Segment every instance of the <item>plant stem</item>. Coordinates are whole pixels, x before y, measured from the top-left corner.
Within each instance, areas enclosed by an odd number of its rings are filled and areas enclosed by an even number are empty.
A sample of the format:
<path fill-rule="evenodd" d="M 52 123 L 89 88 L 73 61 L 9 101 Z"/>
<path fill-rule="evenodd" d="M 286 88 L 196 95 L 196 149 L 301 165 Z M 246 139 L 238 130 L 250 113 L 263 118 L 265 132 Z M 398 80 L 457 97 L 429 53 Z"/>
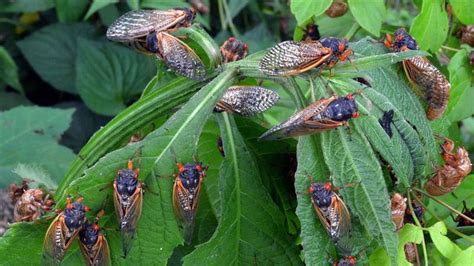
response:
<path fill-rule="evenodd" d="M 350 40 L 357 31 L 359 29 L 359 25 L 358 23 L 354 23 L 344 37 L 345 39 Z"/>
<path fill-rule="evenodd" d="M 218 8 L 219 16 L 221 24 L 221 30 L 227 30 L 227 25 L 225 21 L 225 16 L 222 1 L 224 0 L 218 0 Z"/>
<path fill-rule="evenodd" d="M 444 202 L 434 197 L 423 191 L 419 189 L 414 187 L 413 189 L 422 194 L 429 197 L 431 199 L 435 201 L 446 208 L 450 210 L 450 211 L 459 215 L 472 223 L 474 223 L 474 220 L 460 212 L 454 208 L 450 206 Z"/>
<path fill-rule="evenodd" d="M 229 8 L 227 4 L 227 0 L 221 0 L 219 1 L 223 3 L 222 4 L 224 11 L 226 14 L 226 19 L 233 36 L 238 37 L 240 36 L 240 34 L 237 29 L 233 21 Z"/>
<path fill-rule="evenodd" d="M 443 46 L 443 45 L 440 47 L 446 50 L 449 50 L 454 52 L 458 52 L 462 50 L 460 49 L 458 49 L 447 46 Z"/>
<path fill-rule="evenodd" d="M 408 197 L 408 205 L 412 216 L 416 224 L 419 228 L 423 230 L 423 228 L 420 223 L 413 209 L 411 197 L 409 192 L 407 195 Z M 428 266 L 428 259 L 426 245 L 424 235 L 421 243 L 423 251 L 424 261 L 425 266 Z"/>

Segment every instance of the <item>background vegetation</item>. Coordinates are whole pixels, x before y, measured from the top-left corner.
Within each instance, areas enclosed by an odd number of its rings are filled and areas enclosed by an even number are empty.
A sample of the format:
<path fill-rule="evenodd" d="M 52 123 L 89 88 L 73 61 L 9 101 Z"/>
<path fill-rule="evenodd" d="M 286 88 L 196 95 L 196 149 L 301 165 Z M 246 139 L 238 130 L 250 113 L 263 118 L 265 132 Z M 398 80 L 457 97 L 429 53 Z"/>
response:
<path fill-rule="evenodd" d="M 232 0 L 202 1 L 210 9 L 208 13 L 198 15 L 195 21 L 200 24 L 181 31 L 206 64 L 210 78 L 203 82 L 191 81 L 168 72 L 159 60 L 105 40 L 105 30 L 116 18 L 130 9 L 147 8 L 162 9 L 191 6 L 186 1 L 118 0 L 71 1 L 53 0 L 17 0 L 0 2 L 0 188 L 27 177 L 36 180 L 55 192 L 58 208 L 63 208 L 67 194 L 84 196 L 86 205 L 92 207 L 91 217 L 103 207 L 107 214 L 101 221 L 109 241 L 114 264 L 226 265 L 231 264 L 294 264 L 327 265 L 331 258 L 336 259 L 334 248 L 317 218 L 306 193 L 310 175 L 317 181 L 327 181 L 331 173 L 337 186 L 355 182 L 359 185 L 342 189 L 341 193 L 353 217 L 355 253 L 361 264 L 406 264 L 402 247 L 408 241 L 420 243 L 421 260 L 437 265 L 466 265 L 472 257 L 474 228 L 457 228 L 448 211 L 429 198 L 423 198 L 428 207 L 423 226 L 407 226 L 398 234 L 394 233 L 390 215 L 389 193 L 396 191 L 406 194 L 411 186 L 420 186 L 431 174 L 440 161 L 433 133 L 447 136 L 474 152 L 474 136 L 472 68 L 469 58 L 473 48 L 460 42 L 461 26 L 474 24 L 473 4 L 469 0 L 365 1 L 347 0 L 350 9 L 343 17 L 331 18 L 323 14 L 332 1 L 258 1 Z M 329 73 L 324 70 L 321 78 L 303 76 L 295 79 L 270 79 L 256 69 L 263 50 L 283 40 L 301 38 L 303 27 L 312 20 L 318 24 L 321 36 L 346 37 L 355 51 L 353 64 L 338 64 L 333 70 L 329 91 L 325 87 Z M 284 120 L 310 102 L 334 92 L 342 95 L 364 87 L 352 77 L 364 77 L 373 85 L 356 98 L 363 117 L 354 120 L 351 137 L 344 128 L 312 136 L 276 142 L 256 142 L 257 138 L 268 128 Z M 400 27 L 407 28 L 433 62 L 450 80 L 452 87 L 448 109 L 441 119 L 430 123 L 426 120 L 422 105 L 412 91 L 398 62 L 424 51 L 392 55 L 377 40 Z M 129 257 L 125 261 L 121 256 L 119 235 L 113 209 L 110 186 L 117 170 L 126 166 L 126 161 L 134 156 L 139 148 L 143 151 L 138 163 L 147 189 L 137 237 Z M 204 183 L 192 245 L 185 245 L 173 213 L 171 201 L 172 175 L 175 171 L 172 148 L 180 161 L 188 162 L 194 154 L 210 168 Z M 234 84 L 256 84 L 263 79 L 263 85 L 279 92 L 281 99 L 277 105 L 263 114 L 249 119 L 223 114 L 212 114 L 213 107 L 226 88 Z M 43 236 L 51 220 L 47 217 L 33 223 L 16 223 L 0 241 L 0 261 L 9 265 L 36 264 L 40 260 Z M 245 60 L 221 67 L 218 46 L 230 35 L 248 43 L 251 55 Z M 474 206 L 474 180 L 471 174 L 455 192 L 438 198 L 461 211 L 464 199 L 470 207 Z M 377 122 L 383 110 L 395 109 L 394 137 L 389 139 Z M 82 259 L 75 243 L 68 252 L 64 263 L 68 265 L 80 264 Z M 390 163 L 399 181 L 393 185 L 381 158 Z M 222 158 L 216 146 L 218 136 L 223 137 L 226 157 Z M 131 136 L 139 133 L 143 140 L 134 144 L 127 144 Z M 295 157 L 298 162 L 295 176 Z"/>

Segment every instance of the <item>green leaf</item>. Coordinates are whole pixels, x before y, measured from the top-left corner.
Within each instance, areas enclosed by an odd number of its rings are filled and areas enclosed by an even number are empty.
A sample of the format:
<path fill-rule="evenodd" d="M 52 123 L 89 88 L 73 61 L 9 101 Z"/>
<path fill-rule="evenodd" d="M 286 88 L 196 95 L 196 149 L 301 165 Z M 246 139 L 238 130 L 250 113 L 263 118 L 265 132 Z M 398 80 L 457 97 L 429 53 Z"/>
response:
<path fill-rule="evenodd" d="M 21 93 L 23 93 L 23 89 L 19 81 L 18 72 L 17 66 L 6 49 L 2 46 L 0 46 L 0 82 L 4 82 L 15 89 L 16 90 Z"/>
<path fill-rule="evenodd" d="M 381 25 L 385 18 L 386 14 L 385 4 L 383 0 L 374 0 L 370 1 L 356 0 L 348 0 L 349 8 L 355 19 L 359 25 L 370 33 L 377 37 L 380 35 Z"/>
<path fill-rule="evenodd" d="M 420 14 L 415 18 L 409 32 L 416 40 L 419 46 L 423 50 L 429 50 L 433 52 L 437 52 L 447 37 L 448 33 L 448 16 L 444 8 L 444 0 L 424 0 Z"/>
<path fill-rule="evenodd" d="M 451 260 L 455 259 L 461 251 L 461 249 L 447 237 L 446 238 L 447 229 L 444 223 L 441 221 L 428 228 L 427 228 L 434 245 L 439 252 L 445 257 Z"/>
<path fill-rule="evenodd" d="M 53 190 L 57 188 L 57 182 L 54 180 L 52 180 L 51 176 L 42 169 L 42 168 L 35 166 L 23 164 L 19 163 L 12 171 L 23 179 L 26 180 L 31 180 L 38 184 L 42 184 L 47 188 Z M 30 187 L 32 187 L 30 183 Z"/>
<path fill-rule="evenodd" d="M 71 93 L 77 93 L 75 84 L 77 37 L 92 38 L 95 34 L 95 29 L 89 24 L 78 23 L 69 25 L 63 24 L 53 24 L 45 27 L 35 32 L 17 43 L 21 51 L 35 71 L 38 73 L 43 80 L 49 83 L 55 88 L 59 90 Z"/>
<path fill-rule="evenodd" d="M 133 10 L 136 10 L 140 8 L 140 0 L 127 0 L 127 3 L 129 7 Z"/>
<path fill-rule="evenodd" d="M 78 22 L 84 14 L 89 4 L 88 0 L 79 1 L 61 0 L 55 0 L 56 7 L 56 11 L 59 21 L 65 23 Z"/>
<path fill-rule="evenodd" d="M 0 13 L 5 12 L 15 12 L 20 13 L 44 11 L 46 10 L 54 7 L 54 0 L 37 0 L 33 1 L 29 0 L 16 0 L 14 1 L 5 1 L 2 3 L 0 3 Z"/>
<path fill-rule="evenodd" d="M 14 92 L 6 92 L 0 91 L 0 111 L 5 111 L 21 105 L 26 106 L 32 105 L 32 103 L 24 96 Z"/>
<path fill-rule="evenodd" d="M 105 7 L 111 4 L 114 4 L 120 2 L 117 0 L 93 0 L 93 1 L 86 14 L 84 20 L 86 20 L 92 15 L 96 12 Z"/>
<path fill-rule="evenodd" d="M 26 265 L 39 264 L 39 258 L 41 257 L 43 246 L 43 242 L 42 240 L 50 223 L 44 222 L 40 224 L 36 223 L 16 223 L 11 226 L 4 236 L 0 238 L 0 259 L 4 265 Z M 25 248 L 20 248 L 28 242 L 28 256 L 25 256 Z M 31 257 L 38 258 L 35 262 Z"/>
<path fill-rule="evenodd" d="M 412 224 L 407 223 L 403 227 L 399 233 L 398 257 L 398 261 L 399 265 L 404 265 L 408 266 L 412 264 L 407 261 L 406 258 L 404 246 L 408 243 L 415 243 L 419 244 L 423 241 L 423 237 L 424 238 L 422 229 Z"/>
<path fill-rule="evenodd" d="M 0 152 L 3 156 L 0 157 L 0 174 L 2 178 L 0 181 L 1 188 L 18 179 L 17 175 L 13 174 L 12 170 L 20 163 L 32 165 L 45 171 L 56 181 L 61 178 L 74 158 L 74 155 L 71 150 L 57 143 L 60 138 L 62 133 L 67 129 L 70 123 L 73 109 L 63 110 L 41 107 L 24 107 L 20 106 L 10 110 L 0 113 L 0 124 L 3 125 L 0 131 Z"/>
<path fill-rule="evenodd" d="M 448 265 L 453 266 L 461 266 L 468 265 L 474 261 L 474 246 L 472 246 L 462 251 L 451 261 L 452 262 Z"/>
<path fill-rule="evenodd" d="M 153 56 L 146 56 L 125 47 L 110 43 L 101 43 L 80 39 L 78 46 L 78 50 L 76 80 L 76 86 L 81 97 L 89 108 L 95 112 L 104 115 L 114 115 L 125 109 L 127 104 L 140 95 L 140 93 L 156 72 Z"/>
<path fill-rule="evenodd" d="M 240 134 L 236 128 L 235 122 L 224 113 L 223 118 L 219 120 L 223 139 L 226 156 L 220 170 L 219 188 L 221 197 L 221 216 L 218 227 L 212 238 L 206 243 L 200 246 L 183 260 L 185 265 L 229 265 L 242 263 L 247 264 L 255 263 L 262 264 L 277 264 L 296 265 L 301 264 L 296 247 L 287 238 L 285 231 L 285 219 L 270 197 L 263 189 L 256 165 L 246 147 Z"/>
<path fill-rule="evenodd" d="M 471 116 L 474 112 L 474 106 L 470 103 L 474 96 L 474 87 L 471 86 L 472 74 L 472 67 L 469 63 L 469 58 L 468 60 L 469 53 L 463 48 L 452 57 L 448 66 L 449 74 L 449 80 L 451 84 L 450 98 L 447 110 L 445 115 L 449 118 L 450 122 L 456 122 Z"/>
<path fill-rule="evenodd" d="M 290 5 L 291 11 L 295 16 L 297 21 L 298 25 L 302 25 L 306 21 L 314 16 L 318 16 L 322 14 L 325 10 L 329 8 L 332 2 L 331 0 L 312 0 L 308 1 L 304 0 L 292 0 Z"/>
<path fill-rule="evenodd" d="M 463 24 L 467 25 L 474 24 L 474 12 L 472 12 L 472 1 L 468 0 L 450 0 L 449 3 L 451 6 L 456 16 Z"/>

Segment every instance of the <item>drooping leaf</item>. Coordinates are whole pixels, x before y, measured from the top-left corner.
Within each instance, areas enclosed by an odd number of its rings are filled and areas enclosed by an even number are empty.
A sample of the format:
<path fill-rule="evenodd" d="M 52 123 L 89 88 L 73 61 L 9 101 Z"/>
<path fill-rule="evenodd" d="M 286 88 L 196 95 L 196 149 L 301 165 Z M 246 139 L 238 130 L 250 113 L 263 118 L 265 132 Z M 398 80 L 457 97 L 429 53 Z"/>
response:
<path fill-rule="evenodd" d="M 441 221 L 428 228 L 427 228 L 434 245 L 439 252 L 445 257 L 451 260 L 455 259 L 461 251 L 461 249 L 446 236 L 447 230 L 446 225 Z"/>
<path fill-rule="evenodd" d="M 18 176 L 11 171 L 20 163 L 34 165 L 46 171 L 56 181 L 61 178 L 74 158 L 74 155 L 71 150 L 58 144 L 58 140 L 63 132 L 67 129 L 70 123 L 73 109 L 63 110 L 34 106 L 27 107 L 20 106 L 10 110 L 0 113 L 0 125 L 2 125 L 0 132 L 0 166 L 1 177 L 0 186 L 4 187 L 11 182 L 18 181 Z"/>
<path fill-rule="evenodd" d="M 140 95 L 140 93 L 156 72 L 154 64 L 155 57 L 150 56 L 146 56 L 127 48 L 110 43 L 101 43 L 80 39 L 78 44 L 76 78 L 76 86 L 81 97 L 89 108 L 95 112 L 104 115 L 114 115 L 126 108 L 127 104 Z"/>
<path fill-rule="evenodd" d="M 290 5 L 291 11 L 295 16 L 297 21 L 298 25 L 302 25 L 306 21 L 312 17 L 318 16 L 322 14 L 325 10 L 329 8 L 332 2 L 331 0 L 310 1 L 300 0 L 292 0 Z"/>
<path fill-rule="evenodd" d="M 423 233 L 422 229 L 412 224 L 407 223 L 403 227 L 399 233 L 398 257 L 398 261 L 399 265 L 412 265 L 406 259 L 405 250 L 404 248 L 405 244 L 409 243 L 413 243 L 420 244 L 423 240 Z"/>
<path fill-rule="evenodd" d="M 55 0 L 56 10 L 57 15 L 60 22 L 65 23 L 78 22 L 84 14 L 89 4 L 89 0 L 77 1 L 59 0 Z"/>
<path fill-rule="evenodd" d="M 377 37 L 380 35 L 380 31 L 381 27 L 386 15 L 385 4 L 383 0 L 374 0 L 370 1 L 356 0 L 348 0 L 349 8 L 355 19 L 359 25 L 370 33 Z"/>
<path fill-rule="evenodd" d="M 1 3 L 0 4 L 0 13 L 5 12 L 19 12 L 17 13 L 26 12 L 31 12 L 44 11 L 46 10 L 54 7 L 54 0 L 37 0 L 33 1 L 27 0 L 17 0 L 15 1 L 5 1 Z"/>
<path fill-rule="evenodd" d="M 78 37 L 91 38 L 95 35 L 95 30 L 91 25 L 82 23 L 68 25 L 59 23 L 49 25 L 35 32 L 17 43 L 21 51 L 35 71 L 39 74 L 42 79 L 49 83 L 55 88 L 59 90 L 71 93 L 77 93 L 75 84 L 76 76 L 76 70 L 75 66 L 76 62 L 77 40 Z"/>
<path fill-rule="evenodd" d="M 455 15 L 463 24 L 467 25 L 474 24 L 474 13 L 470 11 L 472 11 L 472 2 L 469 0 L 450 0 L 449 3 L 451 5 Z"/>
<path fill-rule="evenodd" d="M 11 57 L 8 52 L 4 47 L 0 46 L 0 82 L 4 82 L 16 90 L 21 93 L 23 93 L 23 89 L 19 81 L 18 72 L 17 66 Z"/>
<path fill-rule="evenodd" d="M 450 122 L 457 122 L 474 114 L 474 106 L 470 103 L 474 96 L 474 88 L 471 84 L 472 78 L 472 67 L 469 63 L 468 57 L 469 53 L 463 48 L 452 57 L 448 66 L 449 74 L 449 80 L 451 84 L 451 89 L 448 107 L 445 115 L 449 118 Z"/>
<path fill-rule="evenodd" d="M 86 20 L 92 15 L 99 10 L 111 4 L 119 3 L 118 2 L 118 0 L 92 0 L 92 3 L 87 12 L 84 19 Z"/>
<path fill-rule="evenodd" d="M 472 246 L 462 251 L 451 261 L 450 265 L 453 266 L 460 266 L 467 265 L 473 261 L 474 261 L 474 246 Z"/>
<path fill-rule="evenodd" d="M 429 50 L 435 52 L 441 47 L 442 43 L 446 40 L 448 32 L 448 16 L 444 8 L 444 1 L 440 0 L 424 0 L 421 11 L 418 16 L 414 20 L 409 32 L 416 40 L 421 50 Z"/>
<path fill-rule="evenodd" d="M 247 149 L 240 134 L 237 130 L 234 120 L 224 113 L 222 119 L 219 119 L 223 141 L 228 145 L 224 146 L 226 157 L 221 165 L 219 187 L 221 198 L 221 215 L 217 229 L 212 238 L 206 243 L 200 246 L 189 255 L 184 258 L 184 265 L 230 265 L 236 263 L 279 264 L 296 265 L 300 264 L 296 246 L 292 246 L 284 232 L 285 224 L 284 217 L 263 188 L 255 163 Z"/>

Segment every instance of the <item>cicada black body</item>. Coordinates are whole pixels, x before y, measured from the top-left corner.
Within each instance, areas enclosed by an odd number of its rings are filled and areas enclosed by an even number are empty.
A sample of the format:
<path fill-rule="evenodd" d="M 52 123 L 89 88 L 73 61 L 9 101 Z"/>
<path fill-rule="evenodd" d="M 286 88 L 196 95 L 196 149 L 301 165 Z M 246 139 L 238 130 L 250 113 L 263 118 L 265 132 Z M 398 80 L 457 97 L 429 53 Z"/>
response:
<path fill-rule="evenodd" d="M 270 129 L 261 136 L 258 140 L 264 140 L 279 139 L 321 132 L 339 127 L 340 126 L 348 126 L 348 120 L 359 116 L 357 105 L 352 94 L 342 97 L 332 96 L 328 98 L 324 98 L 319 100 L 290 117 L 287 121 Z"/>
<path fill-rule="evenodd" d="M 459 215 L 458 215 L 455 220 L 457 222 L 457 226 L 459 227 L 468 226 L 473 226 L 474 224 L 474 223 L 463 217 Z M 469 209 L 467 206 L 465 201 L 463 201 L 463 208 L 462 213 L 466 216 L 472 219 L 474 219 L 474 208 Z"/>
<path fill-rule="evenodd" d="M 91 223 L 87 220 L 79 234 L 80 246 L 81 251 L 86 262 L 90 266 L 96 266 L 111 265 L 110 255 L 108 243 L 105 237 L 101 232 L 98 223 L 99 218 L 103 213 L 102 211 L 95 219 L 94 223 Z"/>
<path fill-rule="evenodd" d="M 339 260 L 340 261 L 334 263 L 333 266 L 355 266 L 357 262 L 356 258 L 352 257 L 353 256 L 349 256 L 344 258 L 343 258 Z"/>
<path fill-rule="evenodd" d="M 139 169 L 133 169 L 133 162 L 128 160 L 128 168 L 119 170 L 113 184 L 114 188 L 114 204 L 121 231 L 122 245 L 124 256 L 127 256 L 130 250 L 132 241 L 134 239 L 138 221 L 141 215 L 143 200 L 143 189 L 142 184 L 138 179 Z"/>
<path fill-rule="evenodd" d="M 179 173 L 176 174 L 173 189 L 173 204 L 175 212 L 184 226 L 184 238 L 187 243 L 191 242 L 196 213 L 198 205 L 201 187 L 203 179 L 206 175 L 204 171 L 208 168 L 203 166 L 200 162 L 194 162 L 185 164 L 177 163 Z"/>
<path fill-rule="evenodd" d="M 279 99 L 279 95 L 274 91 L 262 87 L 252 86 L 232 86 L 227 90 L 217 104 L 214 110 L 216 112 L 222 112 L 235 113 L 244 116 L 252 116 L 268 109 L 274 105 Z"/>
<path fill-rule="evenodd" d="M 412 205 L 414 214 L 421 224 L 422 222 L 424 211 L 423 207 L 415 201 L 412 201 Z M 414 221 L 413 215 L 410 209 L 408 208 L 406 208 L 404 220 L 404 223 L 408 223 L 415 224 L 415 219 Z"/>
<path fill-rule="evenodd" d="M 393 121 L 394 110 L 390 110 L 388 111 L 384 111 L 383 114 L 382 118 L 381 118 L 378 120 L 381 126 L 389 137 L 392 138 L 393 134 L 391 125 Z"/>
<path fill-rule="evenodd" d="M 450 88 L 451 85 L 444 75 L 425 57 L 416 56 L 403 61 L 403 66 L 406 74 L 410 82 L 418 86 L 417 92 L 428 102 L 428 109 L 426 113 L 428 119 L 433 120 L 439 118 L 444 112 L 447 106 L 449 98 Z M 390 48 L 393 52 L 400 52 L 410 50 L 417 50 L 419 49 L 415 39 L 408 34 L 402 27 L 394 33 L 394 38 L 387 34 L 385 42 L 386 47 Z"/>
<path fill-rule="evenodd" d="M 59 265 L 64 257 L 66 251 L 69 247 L 74 239 L 82 228 L 87 219 L 85 213 L 90 209 L 82 204 L 82 198 L 78 198 L 74 203 L 68 196 L 66 208 L 53 220 L 46 233 L 43 248 L 43 264 L 48 265 Z"/>
<path fill-rule="evenodd" d="M 348 41 L 345 39 L 340 39 L 332 37 L 328 37 L 321 40 L 320 41 L 323 46 L 331 50 L 331 54 L 326 60 L 323 65 L 326 66 L 330 69 L 334 67 L 337 62 L 347 60 L 353 53 L 352 49 L 350 49 L 348 45 Z"/>
<path fill-rule="evenodd" d="M 402 228 L 404 224 L 405 214 L 407 208 L 407 204 L 406 203 L 407 199 L 400 194 L 395 192 L 392 196 L 391 201 L 391 210 L 392 220 L 395 226 L 395 231 L 397 232 Z"/>
<path fill-rule="evenodd" d="M 313 23 L 311 23 L 307 25 L 304 30 L 303 39 L 305 41 L 316 41 L 320 39 L 320 35 L 318 27 L 319 26 Z"/>
<path fill-rule="evenodd" d="M 260 71 L 268 75 L 277 76 L 288 76 L 297 75 L 319 66 L 326 62 L 333 52 L 330 48 L 324 47 L 322 43 L 318 41 L 304 41 L 302 42 L 286 41 L 278 44 L 270 49 L 261 60 L 259 66 Z"/>
<path fill-rule="evenodd" d="M 240 41 L 233 37 L 229 37 L 223 44 L 220 48 L 220 51 L 223 58 L 223 63 L 227 63 L 237 61 L 242 59 L 247 55 L 248 51 L 248 46 L 245 42 Z"/>

